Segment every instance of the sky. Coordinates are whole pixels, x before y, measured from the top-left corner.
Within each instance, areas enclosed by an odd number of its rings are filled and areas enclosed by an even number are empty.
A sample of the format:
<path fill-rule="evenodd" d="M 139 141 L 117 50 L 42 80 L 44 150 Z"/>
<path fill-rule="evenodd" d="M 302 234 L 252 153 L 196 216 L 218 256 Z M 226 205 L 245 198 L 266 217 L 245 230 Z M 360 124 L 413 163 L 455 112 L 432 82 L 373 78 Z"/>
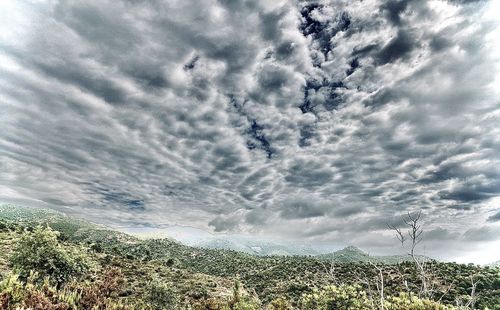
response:
<path fill-rule="evenodd" d="M 216 233 L 279 237 L 314 244 L 353 244 L 376 254 L 398 251 L 396 239 L 386 224 L 401 225 L 401 216 L 409 212 L 423 211 L 424 242 L 419 251 L 438 258 L 483 263 L 500 259 L 500 195 L 500 34 L 499 1 L 441 0 L 432 1 L 390 0 L 247 1 L 229 0 L 111 0 L 21 0 L 0 2 L 0 201 L 35 207 L 45 207 L 117 227 L 158 227 L 185 225 Z"/>

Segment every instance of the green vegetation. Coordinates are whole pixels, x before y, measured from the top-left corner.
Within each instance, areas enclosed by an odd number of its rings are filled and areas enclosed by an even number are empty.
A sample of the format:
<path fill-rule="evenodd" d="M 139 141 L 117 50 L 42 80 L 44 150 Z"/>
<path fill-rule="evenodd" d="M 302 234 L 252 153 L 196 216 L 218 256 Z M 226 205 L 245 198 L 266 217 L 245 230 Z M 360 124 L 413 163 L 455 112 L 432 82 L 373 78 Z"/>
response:
<path fill-rule="evenodd" d="M 37 226 L 33 231 L 23 234 L 19 240 L 10 259 L 11 264 L 14 269 L 21 279 L 26 280 L 33 272 L 39 276 L 36 280 L 42 280 L 45 278 L 55 281 L 58 286 L 73 278 L 83 274 L 89 268 L 86 255 L 75 247 L 62 245 L 57 238 L 59 233 L 49 228 L 45 229 L 41 226 Z"/>
<path fill-rule="evenodd" d="M 358 286 L 340 285 L 342 286 L 327 286 L 319 290 L 313 290 L 313 292 L 304 295 L 301 301 L 301 305 L 303 309 L 316 309 L 320 310 L 337 309 L 346 309 L 344 310 L 355 309 L 365 310 L 375 308 L 373 301 L 368 298 L 362 288 Z"/>
<path fill-rule="evenodd" d="M 147 292 L 146 297 L 147 301 L 153 309 L 175 309 L 178 302 L 176 293 L 174 289 L 169 285 L 165 283 L 158 279 L 153 279 L 148 285 L 146 291 Z"/>
<path fill-rule="evenodd" d="M 412 262 L 406 261 L 395 264 L 385 264 L 378 262 L 336 262 L 332 265 L 327 257 L 283 256 L 256 256 L 228 250 L 212 250 L 188 247 L 167 239 L 143 240 L 53 212 L 6 206 L 1 206 L 0 214 L 0 309 L 271 309 L 275 310 L 296 309 L 383 309 L 391 310 L 464 309 L 500 309 L 500 268 L 429 261 L 426 266 L 429 287 L 427 293 L 422 295 L 419 271 Z"/>

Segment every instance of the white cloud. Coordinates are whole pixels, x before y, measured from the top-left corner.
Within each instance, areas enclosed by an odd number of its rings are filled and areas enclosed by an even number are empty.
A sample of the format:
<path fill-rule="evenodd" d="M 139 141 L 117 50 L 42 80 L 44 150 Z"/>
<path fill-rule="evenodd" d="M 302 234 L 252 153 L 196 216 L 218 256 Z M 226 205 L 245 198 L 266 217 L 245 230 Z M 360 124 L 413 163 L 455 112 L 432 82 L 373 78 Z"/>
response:
<path fill-rule="evenodd" d="M 499 21 L 490 13 L 495 2 L 460 4 L 444 1 L 406 1 L 406 10 L 376 1 L 319 1 L 316 7 L 307 2 L 210 1 L 153 1 L 149 2 L 91 1 L 7 2 L 0 4 L 0 27 L 11 30 L 0 33 L 0 179 L 1 199 L 48 206 L 90 218 L 116 224 L 187 224 L 207 229 L 264 233 L 318 241 L 352 240 L 363 246 L 372 241 L 367 234 L 383 234 L 386 220 L 410 210 L 423 208 L 429 225 L 435 229 L 450 216 L 457 220 L 445 227 L 448 236 L 461 236 L 465 227 L 485 225 L 482 236 L 488 241 L 496 224 L 488 220 L 496 207 L 491 203 L 499 194 L 500 177 L 498 153 L 498 47 L 494 39 Z M 431 242 L 436 254 L 442 245 Z"/>

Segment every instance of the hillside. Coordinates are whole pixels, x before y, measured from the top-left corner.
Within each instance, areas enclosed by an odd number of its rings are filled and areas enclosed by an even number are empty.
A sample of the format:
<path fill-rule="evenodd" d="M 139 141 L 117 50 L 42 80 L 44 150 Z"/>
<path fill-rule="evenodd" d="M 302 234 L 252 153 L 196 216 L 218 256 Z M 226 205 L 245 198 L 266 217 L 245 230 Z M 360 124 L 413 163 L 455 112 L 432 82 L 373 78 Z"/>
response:
<path fill-rule="evenodd" d="M 316 255 L 317 253 L 314 249 L 299 245 L 293 245 L 286 243 L 271 242 L 263 240 L 247 238 L 238 236 L 233 237 L 229 236 L 223 236 L 211 239 L 197 243 L 193 246 L 210 249 L 222 249 L 238 251 L 261 256 L 266 256 L 275 255 L 279 256 L 302 255 Z"/>
<path fill-rule="evenodd" d="M 314 249 L 299 245 L 291 245 L 287 243 L 280 243 L 267 241 L 256 238 L 254 239 L 241 236 L 214 235 L 189 227 L 189 234 L 193 235 L 193 231 L 197 232 L 196 238 L 181 237 L 179 232 L 183 232 L 185 237 L 186 226 L 182 230 L 175 228 L 165 233 L 133 233 L 132 235 L 118 232 L 107 227 L 82 220 L 69 217 L 62 213 L 48 209 L 41 209 L 10 205 L 0 205 L 1 218 L 8 221 L 44 224 L 48 225 L 76 241 L 83 241 L 91 235 L 95 238 L 112 235 L 123 240 L 134 239 L 142 236 L 142 239 L 165 239 L 161 236 L 174 236 L 184 244 L 206 249 L 219 250 L 228 250 L 263 256 L 314 255 L 321 259 L 345 263 L 356 262 L 365 262 L 393 264 L 410 260 L 407 256 L 396 255 L 382 256 L 372 256 L 358 248 L 350 246 L 332 253 L 318 254 Z M 89 230 L 93 233 L 88 234 Z"/>
<path fill-rule="evenodd" d="M 175 299 L 175 309 L 190 307 L 194 309 L 258 309 L 269 307 L 278 300 L 285 300 L 294 309 L 317 309 L 305 307 L 308 296 L 316 290 L 328 290 L 327 285 L 342 283 L 341 289 L 359 289 L 349 285 L 357 285 L 368 294 L 377 294 L 373 291 L 379 272 L 362 260 L 354 263 L 352 259 L 366 258 L 366 253 L 352 247 L 337 252 L 336 257 L 345 257 L 345 261 L 336 263 L 334 273 L 323 257 L 295 256 L 258 256 L 230 250 L 208 249 L 186 246 L 169 239 L 151 239 L 143 240 L 99 226 L 49 211 L 3 206 L 0 209 L 0 245 L 2 249 L 0 256 L 0 269 L 3 279 L 11 279 L 7 276 L 14 271 L 10 262 L 16 243 L 37 231 L 35 226 L 39 224 L 48 225 L 60 233 L 60 246 L 85 258 L 91 268 L 66 286 L 77 285 L 79 291 L 98 290 L 108 281 L 111 273 L 119 285 L 104 296 L 102 309 L 112 309 L 111 305 L 121 304 L 127 309 L 163 309 L 163 305 L 155 308 L 150 296 L 169 296 Z M 433 277 L 433 297 L 444 303 L 455 304 L 457 299 L 466 302 L 470 292 L 470 276 L 479 279 L 477 290 L 479 296 L 476 305 L 482 308 L 498 309 L 500 292 L 500 268 L 494 268 L 429 261 L 428 271 Z M 376 262 L 384 276 L 386 298 L 396 298 L 405 289 L 402 285 L 404 279 L 409 285 L 409 289 L 417 293 L 419 280 L 413 264 L 408 262 L 387 265 Z M 0 303 L 8 287 L 4 282 L 0 287 Z M 235 307 L 242 300 L 255 306 L 244 308 Z M 289 308 L 267 308 L 272 309 L 293 309 Z"/>
<path fill-rule="evenodd" d="M 361 262 L 366 263 L 374 263 L 393 264 L 397 264 L 403 262 L 409 262 L 413 259 L 407 255 L 394 255 L 376 256 L 372 256 L 358 248 L 353 246 L 349 246 L 337 251 L 331 253 L 318 255 L 317 257 L 321 259 L 343 263 Z M 417 256 L 422 260 L 431 260 L 430 258 L 423 256 Z"/>
<path fill-rule="evenodd" d="M 150 227 L 131 228 L 131 227 L 122 228 L 122 231 L 126 232 L 143 239 L 170 238 L 186 245 L 210 249 L 220 249 L 233 250 L 261 256 L 276 255 L 317 255 L 318 251 L 311 247 L 287 240 L 279 240 L 275 239 L 271 240 L 256 236 L 250 236 L 234 234 L 223 234 L 219 233 L 215 234 L 196 228 L 185 226 L 175 226 L 171 226 L 158 228 Z"/>

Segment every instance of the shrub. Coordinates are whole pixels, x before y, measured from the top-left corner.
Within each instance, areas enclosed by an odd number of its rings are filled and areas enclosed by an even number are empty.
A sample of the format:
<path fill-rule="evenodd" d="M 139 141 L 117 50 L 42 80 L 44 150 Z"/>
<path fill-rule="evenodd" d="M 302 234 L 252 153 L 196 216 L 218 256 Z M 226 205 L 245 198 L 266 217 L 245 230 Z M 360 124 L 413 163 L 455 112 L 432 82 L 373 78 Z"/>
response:
<path fill-rule="evenodd" d="M 320 290 L 315 290 L 311 293 L 306 294 L 302 297 L 301 304 L 301 309 L 308 310 L 327 310 L 331 309 L 340 310 L 367 310 L 372 308 L 371 303 L 367 297 L 365 292 L 358 286 L 340 285 L 342 286 L 327 286 Z"/>
<path fill-rule="evenodd" d="M 293 308 L 291 304 L 286 298 L 282 297 L 279 297 L 270 302 L 267 308 L 269 310 L 292 310 Z"/>
<path fill-rule="evenodd" d="M 47 278 L 42 282 L 36 282 L 38 275 L 32 272 L 24 284 L 20 281 L 18 275 L 14 274 L 10 275 L 0 283 L 0 309 L 33 309 L 56 310 L 76 309 L 79 298 L 79 293 L 65 289 L 58 288 L 49 283 Z"/>
<path fill-rule="evenodd" d="M 10 227 L 10 225 L 6 222 L 2 220 L 0 220 L 0 231 L 9 231 Z"/>
<path fill-rule="evenodd" d="M 101 295 L 107 297 L 116 297 L 120 292 L 124 286 L 125 282 L 121 269 L 116 267 L 112 267 L 108 269 L 104 272 L 104 277 L 99 283 L 99 290 Z"/>
<path fill-rule="evenodd" d="M 86 257 L 76 249 L 64 246 L 60 244 L 57 238 L 59 234 L 48 227 L 37 226 L 32 232 L 25 231 L 19 241 L 10 259 L 13 268 L 19 273 L 20 278 L 25 282 L 32 271 L 36 272 L 38 276 L 38 280 L 48 277 L 59 285 L 69 280 L 71 276 L 79 275 L 85 272 L 88 268 Z"/>
<path fill-rule="evenodd" d="M 233 295 L 230 301 L 229 302 L 229 308 L 233 310 L 255 310 L 260 309 L 260 305 L 258 300 L 256 298 L 252 298 L 251 296 L 241 294 L 240 282 L 239 281 L 235 281 L 233 289 Z"/>
<path fill-rule="evenodd" d="M 452 306 L 443 305 L 437 302 L 431 300 L 425 299 L 421 299 L 415 296 L 409 295 L 405 293 L 401 293 L 399 296 L 395 296 L 389 297 L 385 300 L 385 306 L 387 310 L 451 310 L 456 309 Z"/>
<path fill-rule="evenodd" d="M 148 285 L 146 289 L 146 298 L 152 308 L 160 310 L 163 309 L 175 309 L 178 302 L 178 298 L 176 293 L 173 288 L 169 285 L 157 279 L 153 279 Z"/>
<path fill-rule="evenodd" d="M 110 305 L 116 306 L 112 301 L 119 296 L 125 282 L 121 270 L 115 267 L 112 267 L 104 271 L 102 278 L 95 282 L 89 283 L 90 282 L 73 281 L 68 283 L 65 287 L 73 291 L 79 292 L 80 299 L 79 302 L 79 306 L 83 309 L 91 309 L 95 308 L 100 309 L 108 309 Z"/>
<path fill-rule="evenodd" d="M 10 309 L 14 305 L 20 302 L 24 298 L 23 285 L 19 280 L 18 275 L 8 274 L 0 283 L 0 309 Z"/>

